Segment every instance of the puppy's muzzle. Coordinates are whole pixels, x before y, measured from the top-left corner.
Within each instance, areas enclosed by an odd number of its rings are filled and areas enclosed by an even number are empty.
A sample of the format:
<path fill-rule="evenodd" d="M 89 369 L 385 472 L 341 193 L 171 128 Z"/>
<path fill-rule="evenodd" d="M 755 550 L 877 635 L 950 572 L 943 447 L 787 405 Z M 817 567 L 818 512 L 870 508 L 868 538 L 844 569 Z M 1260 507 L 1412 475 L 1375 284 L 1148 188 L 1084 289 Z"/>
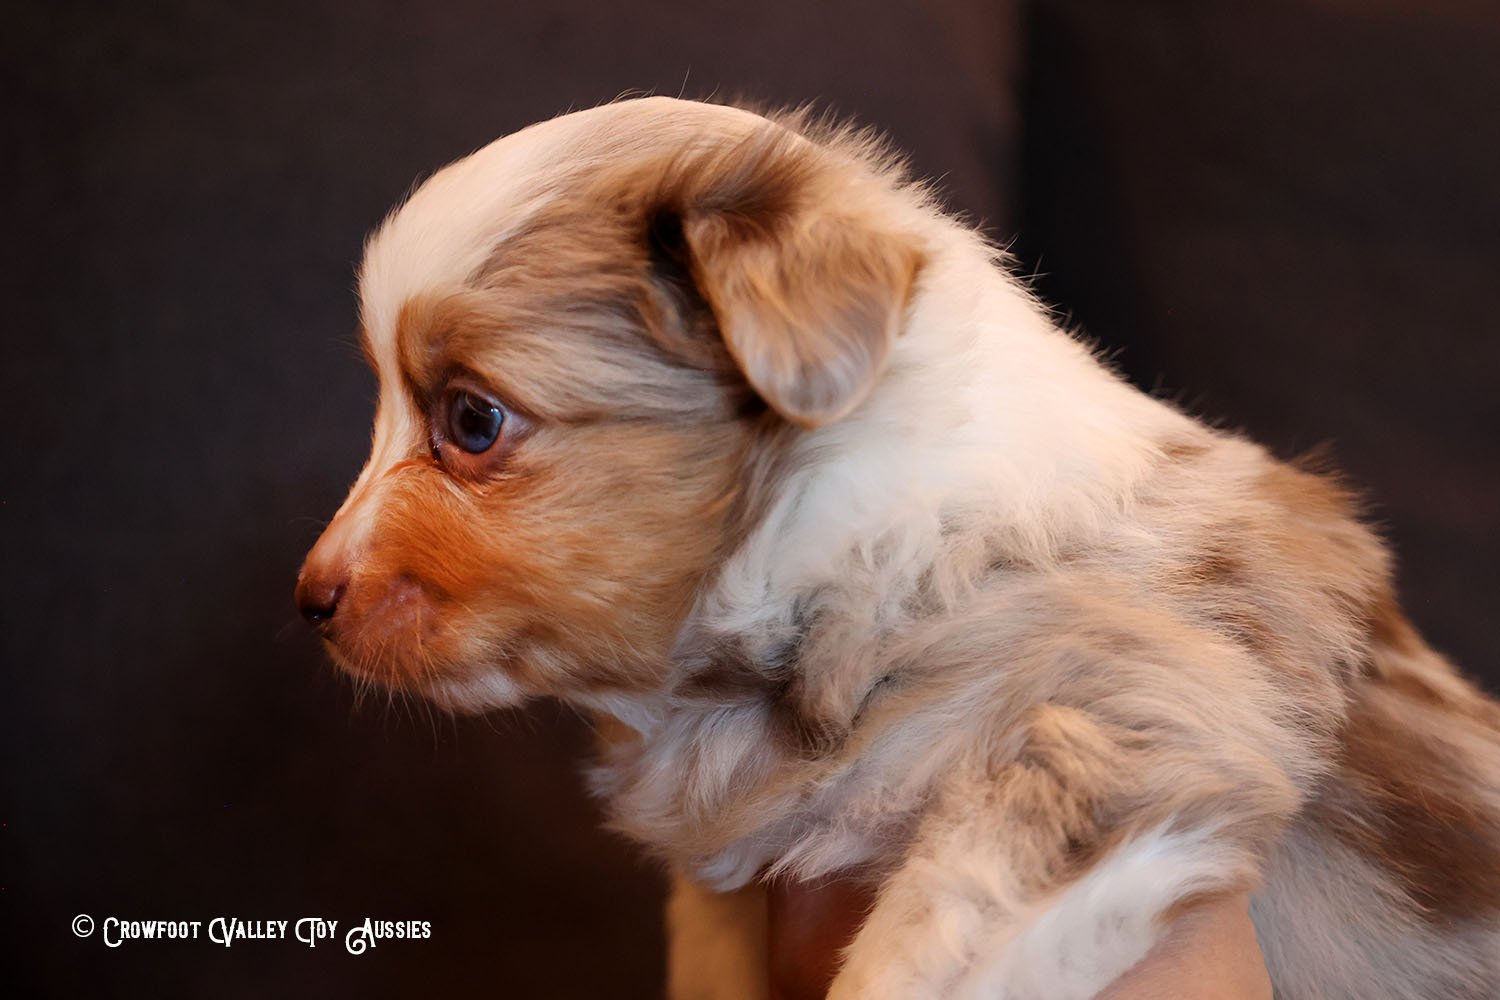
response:
<path fill-rule="evenodd" d="M 299 611 L 304 618 L 327 638 L 332 632 L 339 607 L 348 589 L 352 564 L 350 544 L 349 520 L 341 514 L 328 527 L 309 553 L 299 574 L 294 596 Z"/>

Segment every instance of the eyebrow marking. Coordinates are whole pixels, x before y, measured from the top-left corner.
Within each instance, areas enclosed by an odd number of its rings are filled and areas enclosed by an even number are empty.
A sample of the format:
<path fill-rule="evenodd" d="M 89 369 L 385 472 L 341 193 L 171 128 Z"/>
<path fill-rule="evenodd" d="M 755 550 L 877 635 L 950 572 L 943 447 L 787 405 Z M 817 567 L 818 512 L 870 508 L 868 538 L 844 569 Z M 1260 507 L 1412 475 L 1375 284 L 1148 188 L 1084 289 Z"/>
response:
<path fill-rule="evenodd" d="M 390 347 L 393 355 L 394 372 L 413 403 L 420 408 L 429 405 L 441 386 L 437 384 L 451 364 L 447 359 L 448 333 L 453 305 L 448 299 L 430 294 L 416 294 L 407 299 L 398 311 Z"/>

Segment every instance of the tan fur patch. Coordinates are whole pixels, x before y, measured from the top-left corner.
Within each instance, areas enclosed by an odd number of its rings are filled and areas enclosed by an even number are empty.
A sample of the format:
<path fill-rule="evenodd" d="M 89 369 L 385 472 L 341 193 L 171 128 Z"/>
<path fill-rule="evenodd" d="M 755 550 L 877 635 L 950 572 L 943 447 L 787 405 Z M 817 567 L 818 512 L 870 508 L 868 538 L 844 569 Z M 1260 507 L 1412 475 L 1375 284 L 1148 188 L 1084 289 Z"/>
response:
<path fill-rule="evenodd" d="M 1190 571 L 1196 580 L 1206 585 L 1225 585 L 1233 582 L 1246 570 L 1243 558 L 1231 549 L 1222 545 L 1209 545 L 1190 567 Z"/>
<path fill-rule="evenodd" d="M 1316 472 L 1290 464 L 1275 462 L 1268 464 L 1256 484 L 1260 496 L 1273 508 L 1276 547 L 1283 566 L 1298 570 L 1309 579 L 1328 582 L 1338 588 L 1347 613 L 1370 605 L 1376 580 L 1384 579 L 1385 559 L 1371 533 L 1358 520 L 1360 508 L 1357 497 L 1328 472 Z"/>
<path fill-rule="evenodd" d="M 1225 839 L 1261 840 L 1285 818 L 1291 804 L 1289 790 L 1271 774 L 1245 774 L 1239 781 L 1200 767 L 1184 750 L 1146 732 L 1104 723 L 1080 711 L 1046 704 L 1029 713 L 1028 737 L 1021 754 L 997 779 L 999 814 L 1008 818 L 1007 849 L 1018 858 L 1017 871 L 1027 874 L 1026 891 L 1041 895 L 1075 879 L 1124 842 L 1167 823 L 1182 829 L 1211 822 Z"/>
<path fill-rule="evenodd" d="M 1171 462 L 1185 463 L 1200 458 L 1210 451 L 1209 445 L 1203 442 L 1194 440 L 1172 440 L 1163 444 L 1161 450 L 1163 456 Z"/>
<path fill-rule="evenodd" d="M 1400 608 L 1393 593 L 1388 589 L 1381 592 L 1372 603 L 1366 618 L 1373 646 L 1400 656 L 1417 655 L 1427 648 Z"/>
<path fill-rule="evenodd" d="M 1473 776 L 1464 773 L 1462 757 L 1433 734 L 1425 736 L 1412 725 L 1421 721 L 1423 710 L 1388 685 L 1378 684 L 1352 707 L 1344 736 L 1344 748 L 1335 779 L 1309 809 L 1314 818 L 1380 870 L 1387 872 L 1433 922 L 1445 922 L 1500 915 L 1500 869 L 1494 862 L 1500 847 L 1500 816 L 1479 798 Z M 1428 715 L 1425 728 L 1441 722 Z"/>
<path fill-rule="evenodd" d="M 1358 676 L 1367 658 L 1369 631 L 1364 612 L 1384 586 L 1388 573 L 1387 558 L 1377 538 L 1359 522 L 1357 499 L 1331 475 L 1277 462 L 1267 462 L 1248 485 L 1248 494 L 1207 531 L 1199 551 L 1186 562 L 1184 598 L 1201 605 L 1228 635 L 1276 671 L 1280 680 L 1304 686 L 1303 701 L 1326 700 L 1330 680 L 1342 686 Z"/>
<path fill-rule="evenodd" d="M 1025 862 L 1017 867 L 1030 880 L 1025 887 L 1028 892 L 1042 894 L 1070 881 L 1089 868 L 1123 838 L 1112 812 L 1122 785 L 1119 750 L 1081 713 L 1046 705 L 1033 711 L 1027 741 L 1016 763 L 1000 776 L 998 797 L 1002 813 L 1014 821 L 1011 847 Z"/>
<path fill-rule="evenodd" d="M 1500 704 L 1485 696 L 1455 671 L 1447 661 L 1430 649 L 1399 607 L 1391 590 L 1386 588 L 1375 599 L 1364 619 L 1370 636 L 1369 674 L 1383 687 L 1423 706 L 1471 720 L 1500 733 Z"/>

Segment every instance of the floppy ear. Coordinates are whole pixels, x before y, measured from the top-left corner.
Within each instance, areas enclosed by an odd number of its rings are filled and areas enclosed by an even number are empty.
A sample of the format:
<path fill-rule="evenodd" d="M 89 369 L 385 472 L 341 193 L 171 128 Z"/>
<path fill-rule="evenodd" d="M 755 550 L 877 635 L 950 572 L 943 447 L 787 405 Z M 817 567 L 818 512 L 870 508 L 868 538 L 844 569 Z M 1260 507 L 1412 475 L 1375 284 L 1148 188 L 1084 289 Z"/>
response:
<path fill-rule="evenodd" d="M 854 168 L 825 161 L 826 150 L 779 128 L 716 158 L 697 179 L 705 187 L 679 203 L 682 233 L 695 283 L 711 309 L 727 347 L 748 382 L 767 404 L 788 420 L 812 428 L 841 419 L 865 397 L 879 375 L 902 320 L 921 257 L 911 238 L 881 229 L 878 213 L 860 214 L 857 193 L 841 188 L 839 168 Z M 867 176 L 852 178 L 854 188 L 873 181 Z"/>

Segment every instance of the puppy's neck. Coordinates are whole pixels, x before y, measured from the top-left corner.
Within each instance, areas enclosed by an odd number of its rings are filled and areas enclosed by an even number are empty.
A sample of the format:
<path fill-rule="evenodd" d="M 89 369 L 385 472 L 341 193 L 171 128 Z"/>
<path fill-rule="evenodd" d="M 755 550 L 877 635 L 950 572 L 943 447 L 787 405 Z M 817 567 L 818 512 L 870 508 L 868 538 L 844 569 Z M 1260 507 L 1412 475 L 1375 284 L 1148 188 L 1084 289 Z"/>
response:
<path fill-rule="evenodd" d="M 953 611 L 965 602 L 975 582 L 997 563 L 1045 567 L 1117 523 L 1162 458 L 1162 442 L 1204 433 L 1187 418 L 1125 384 L 1051 321 L 1044 310 L 973 235 L 954 226 L 929 238 L 945 250 L 930 257 L 886 372 L 868 399 L 846 419 L 799 436 L 765 512 L 701 595 L 678 653 L 682 671 L 719 677 L 742 666 L 777 685 L 839 658 L 849 643 L 840 637 L 815 641 L 813 626 L 837 611 L 851 637 L 885 636 L 915 616 Z"/>

